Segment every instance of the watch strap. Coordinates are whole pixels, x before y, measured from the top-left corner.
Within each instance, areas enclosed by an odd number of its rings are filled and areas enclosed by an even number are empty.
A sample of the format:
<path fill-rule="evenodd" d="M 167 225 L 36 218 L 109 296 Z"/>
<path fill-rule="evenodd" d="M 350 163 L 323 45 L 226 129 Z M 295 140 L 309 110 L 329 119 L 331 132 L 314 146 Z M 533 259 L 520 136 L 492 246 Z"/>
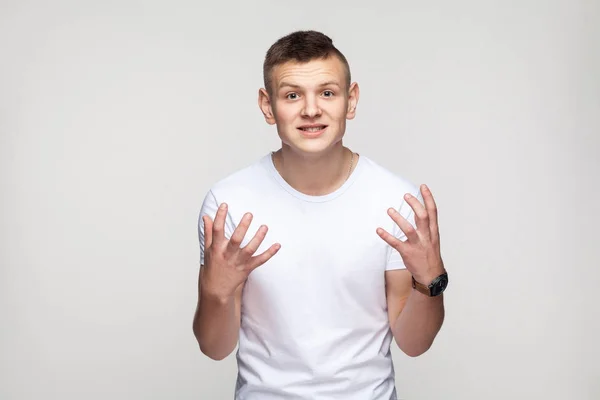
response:
<path fill-rule="evenodd" d="M 446 271 L 432 281 L 429 285 L 425 285 L 416 281 L 413 275 L 412 280 L 412 287 L 418 291 L 428 296 L 432 297 L 440 295 L 446 288 L 448 284 L 448 275 Z"/>
<path fill-rule="evenodd" d="M 425 285 L 418 282 L 412 276 L 412 287 L 418 291 L 428 296 L 431 296 L 431 291 L 429 287 Z"/>

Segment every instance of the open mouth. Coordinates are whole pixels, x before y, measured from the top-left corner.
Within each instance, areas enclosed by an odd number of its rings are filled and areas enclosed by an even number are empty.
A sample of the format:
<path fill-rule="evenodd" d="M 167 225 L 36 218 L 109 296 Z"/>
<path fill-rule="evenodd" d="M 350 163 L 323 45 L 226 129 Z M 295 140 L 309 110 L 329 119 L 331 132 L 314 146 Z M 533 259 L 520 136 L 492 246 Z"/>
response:
<path fill-rule="evenodd" d="M 306 132 L 318 132 L 326 128 L 328 126 L 324 125 L 315 125 L 313 126 L 300 127 L 297 129 L 299 129 Z"/>

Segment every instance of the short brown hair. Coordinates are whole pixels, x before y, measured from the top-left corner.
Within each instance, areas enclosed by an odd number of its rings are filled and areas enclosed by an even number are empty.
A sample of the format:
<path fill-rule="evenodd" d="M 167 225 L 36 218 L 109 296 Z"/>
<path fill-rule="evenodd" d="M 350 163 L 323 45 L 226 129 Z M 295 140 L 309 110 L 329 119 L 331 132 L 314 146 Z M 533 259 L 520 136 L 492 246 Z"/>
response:
<path fill-rule="evenodd" d="M 266 90 L 271 94 L 271 75 L 275 66 L 291 61 L 303 63 L 316 59 L 326 59 L 330 56 L 333 55 L 339 58 L 343 65 L 346 73 L 346 87 L 350 88 L 351 77 L 349 65 L 347 60 L 343 54 L 333 45 L 332 39 L 320 32 L 309 30 L 307 31 L 296 31 L 285 36 L 276 41 L 268 50 L 263 65 L 263 77 Z"/>

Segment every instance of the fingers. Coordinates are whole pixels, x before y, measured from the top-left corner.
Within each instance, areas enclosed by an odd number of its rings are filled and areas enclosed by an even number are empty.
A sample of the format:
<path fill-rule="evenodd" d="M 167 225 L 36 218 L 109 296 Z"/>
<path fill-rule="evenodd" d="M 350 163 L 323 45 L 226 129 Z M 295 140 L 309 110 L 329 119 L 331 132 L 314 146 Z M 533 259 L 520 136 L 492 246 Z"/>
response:
<path fill-rule="evenodd" d="M 216 213 L 215 219 L 214 220 L 212 234 L 213 234 L 212 239 L 215 244 L 222 243 L 225 239 L 224 233 L 226 217 L 227 213 L 227 203 L 222 203 Z"/>
<path fill-rule="evenodd" d="M 212 242 L 213 223 L 209 216 L 205 215 L 202 218 L 204 226 L 203 228 L 204 232 L 204 246 L 205 250 L 209 248 L 211 246 Z"/>
<path fill-rule="evenodd" d="M 253 257 L 254 254 L 258 249 L 260 245 L 263 241 L 268 231 L 268 226 L 262 225 L 249 243 L 245 247 L 241 249 L 243 256 L 250 258 L 250 259 L 247 265 L 250 270 L 252 270 L 265 263 L 280 250 L 281 245 L 278 243 L 273 244 L 271 247 L 259 255 Z"/>
<path fill-rule="evenodd" d="M 248 266 L 250 270 L 252 270 L 264 264 L 265 263 L 278 252 L 281 247 L 280 243 L 275 243 L 268 249 L 264 252 L 257 256 L 253 257 L 250 261 Z"/>
<path fill-rule="evenodd" d="M 243 240 L 251 223 L 253 217 L 251 213 L 246 213 L 242 218 L 240 222 L 236 228 L 230 239 L 226 250 L 229 254 L 233 254 L 234 252 L 238 251 Z"/>
<path fill-rule="evenodd" d="M 393 248 L 401 252 L 401 250 L 405 245 L 406 244 L 399 239 L 382 228 L 378 228 L 376 231 L 379 236 L 385 241 Z"/>
<path fill-rule="evenodd" d="M 404 218 L 397 210 L 391 208 L 388 209 L 388 213 L 401 230 L 406 236 L 410 242 L 414 242 L 418 241 L 418 234 L 413 225 Z"/>
<path fill-rule="evenodd" d="M 257 232 L 247 245 L 241 249 L 241 254 L 244 259 L 248 259 L 253 256 L 258 249 L 260 245 L 263 241 L 265 237 L 268 230 L 267 226 L 261 225 Z"/>
<path fill-rule="evenodd" d="M 439 240 L 439 234 L 438 217 L 437 206 L 432 194 L 427 185 L 421 185 L 421 191 L 429 218 L 429 229 L 431 238 Z"/>
<path fill-rule="evenodd" d="M 425 207 L 421 204 L 417 198 L 407 193 L 404 197 L 406 202 L 410 205 L 415 215 L 415 221 L 417 228 L 418 232 L 422 235 L 428 238 L 430 235 L 429 216 Z"/>

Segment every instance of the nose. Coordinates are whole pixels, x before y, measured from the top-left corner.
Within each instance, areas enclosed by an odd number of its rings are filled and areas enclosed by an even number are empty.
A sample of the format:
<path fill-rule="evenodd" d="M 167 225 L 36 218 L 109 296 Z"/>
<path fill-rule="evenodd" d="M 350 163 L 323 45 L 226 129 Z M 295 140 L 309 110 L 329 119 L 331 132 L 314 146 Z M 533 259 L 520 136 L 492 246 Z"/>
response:
<path fill-rule="evenodd" d="M 313 96 L 306 96 L 305 99 L 302 110 L 302 116 L 309 118 L 313 118 L 321 115 L 321 110 L 318 103 L 317 99 Z"/>

